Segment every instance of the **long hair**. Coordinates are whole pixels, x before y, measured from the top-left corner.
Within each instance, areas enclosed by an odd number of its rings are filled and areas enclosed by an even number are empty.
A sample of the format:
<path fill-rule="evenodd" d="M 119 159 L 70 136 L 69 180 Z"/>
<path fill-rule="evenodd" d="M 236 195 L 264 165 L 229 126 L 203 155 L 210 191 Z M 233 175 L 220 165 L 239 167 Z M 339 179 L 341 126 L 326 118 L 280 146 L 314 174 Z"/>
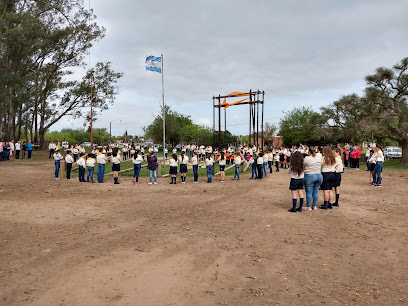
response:
<path fill-rule="evenodd" d="M 316 156 L 316 148 L 314 147 L 309 147 L 309 154 L 313 155 L 311 156 L 314 157 Z"/>
<path fill-rule="evenodd" d="M 328 146 L 327 146 L 323 148 L 324 162 L 325 164 L 330 165 L 334 165 L 336 162 L 335 157 L 334 157 L 332 148 Z"/>
<path fill-rule="evenodd" d="M 296 173 L 299 175 L 303 173 L 304 171 L 304 158 L 302 154 L 300 152 L 296 151 L 292 156 L 291 158 L 291 162 L 290 166 L 291 172 Z"/>
<path fill-rule="evenodd" d="M 177 155 L 178 154 L 174 153 L 173 152 L 172 157 L 176 162 L 177 160 Z"/>
<path fill-rule="evenodd" d="M 220 160 L 224 160 L 225 159 L 224 152 L 221 152 L 221 155 Z"/>
<path fill-rule="evenodd" d="M 112 150 L 112 156 L 115 157 L 117 156 L 118 152 L 119 149 L 116 147 Z"/>
<path fill-rule="evenodd" d="M 136 150 L 133 156 L 137 156 L 136 157 L 139 155 L 140 151 L 141 150 Z"/>

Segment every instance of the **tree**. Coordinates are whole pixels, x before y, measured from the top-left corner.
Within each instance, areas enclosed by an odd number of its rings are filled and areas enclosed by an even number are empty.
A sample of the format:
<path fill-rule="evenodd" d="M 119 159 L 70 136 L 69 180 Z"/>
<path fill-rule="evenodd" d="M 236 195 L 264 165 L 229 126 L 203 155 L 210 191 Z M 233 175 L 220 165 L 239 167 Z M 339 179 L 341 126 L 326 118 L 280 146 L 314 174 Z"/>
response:
<path fill-rule="evenodd" d="M 395 65 L 391 68 L 381 67 L 377 68 L 374 74 L 366 76 L 366 81 L 368 85 L 365 92 L 366 96 L 366 102 L 371 111 L 369 115 L 379 131 L 384 132 L 388 138 L 396 141 L 402 148 L 402 153 L 401 164 L 408 164 L 408 74 L 408 57 L 401 59 L 401 62 Z"/>
<path fill-rule="evenodd" d="M 177 145 L 180 142 L 181 138 L 179 133 L 185 126 L 192 125 L 192 122 L 189 116 L 185 116 L 176 112 L 172 111 L 169 106 L 165 106 L 165 112 L 166 134 L 166 143 L 170 144 L 173 146 Z M 144 128 L 145 137 L 152 138 L 155 143 L 161 143 L 163 139 L 163 116 L 161 111 L 159 116 L 158 115 L 148 127 Z"/>
<path fill-rule="evenodd" d="M 294 145 L 298 145 L 300 143 L 319 144 L 322 140 L 320 133 L 320 129 L 321 115 L 310 108 L 303 107 L 299 108 L 294 108 L 291 112 L 286 112 L 284 118 L 280 122 L 280 127 L 279 134 L 283 139 L 283 143 L 288 146 Z"/>
<path fill-rule="evenodd" d="M 327 107 L 321 107 L 323 119 L 325 122 L 325 129 L 321 132 L 332 142 L 338 142 L 355 144 L 357 142 L 368 139 L 371 131 L 367 128 L 369 124 L 366 119 L 368 109 L 363 99 L 356 94 L 353 94 L 344 96 Z"/>
<path fill-rule="evenodd" d="M 80 80 L 72 80 L 74 68 L 85 68 L 84 59 L 90 47 L 105 36 L 105 29 L 97 25 L 92 11 L 88 11 L 83 8 L 83 0 L 50 0 L 46 1 L 30 0 L 9 1 L 3 1 L 0 6 L 0 66 L 2 73 L 0 77 L 0 122 L 5 118 L 5 126 L 6 138 L 10 139 L 21 135 L 22 127 L 31 131 L 31 136 L 36 141 L 38 136 L 42 146 L 44 142 L 45 131 L 65 116 L 82 117 L 89 121 L 90 117 L 89 111 L 84 111 L 91 101 L 90 86 L 91 76 L 94 83 L 92 98 L 94 103 L 94 117 L 113 103 L 115 98 L 117 81 L 123 74 L 114 72 L 110 63 L 97 63 L 94 69 L 88 70 Z M 3 129 L 0 123 L 0 138 Z"/>

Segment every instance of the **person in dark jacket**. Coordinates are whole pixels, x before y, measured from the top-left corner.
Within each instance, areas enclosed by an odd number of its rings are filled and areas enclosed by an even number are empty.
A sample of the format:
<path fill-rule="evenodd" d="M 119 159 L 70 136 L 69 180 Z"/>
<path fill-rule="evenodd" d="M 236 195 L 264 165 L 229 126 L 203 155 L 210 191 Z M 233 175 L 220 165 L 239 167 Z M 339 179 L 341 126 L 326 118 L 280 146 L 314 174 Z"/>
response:
<path fill-rule="evenodd" d="M 150 174 L 150 180 L 148 184 L 151 185 L 152 183 L 152 177 L 154 174 L 154 184 L 157 184 L 157 169 L 158 167 L 157 158 L 154 153 L 153 150 L 151 153 L 150 151 L 148 158 L 147 157 L 148 162 L 147 169 L 149 170 Z"/>

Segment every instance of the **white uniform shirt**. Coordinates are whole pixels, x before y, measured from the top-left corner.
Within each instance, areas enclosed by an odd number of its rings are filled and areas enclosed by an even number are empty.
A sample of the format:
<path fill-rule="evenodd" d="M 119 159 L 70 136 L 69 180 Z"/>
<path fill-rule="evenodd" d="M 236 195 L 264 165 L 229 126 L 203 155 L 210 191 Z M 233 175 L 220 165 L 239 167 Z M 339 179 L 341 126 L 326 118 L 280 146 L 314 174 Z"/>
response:
<path fill-rule="evenodd" d="M 336 163 L 335 172 L 338 173 L 342 173 L 343 171 L 343 165 L 342 158 L 339 156 L 337 156 L 336 159 Z"/>
<path fill-rule="evenodd" d="M 67 154 L 65 158 L 66 163 L 72 163 L 70 164 L 74 163 L 74 160 L 72 156 L 68 154 Z"/>
<path fill-rule="evenodd" d="M 89 167 L 94 167 L 96 162 L 97 161 L 93 158 L 88 158 L 86 161 L 86 166 Z"/>
<path fill-rule="evenodd" d="M 16 143 L 15 146 L 15 150 L 18 151 L 21 149 L 21 144 L 20 143 Z"/>
<path fill-rule="evenodd" d="M 219 164 L 221 166 L 225 166 L 226 164 L 226 159 L 224 155 L 224 159 L 221 159 L 220 157 Z"/>
<path fill-rule="evenodd" d="M 121 160 L 120 153 L 118 152 L 117 156 L 112 156 L 111 159 L 112 163 L 115 164 L 120 164 Z"/>
<path fill-rule="evenodd" d="M 63 156 L 59 153 L 55 153 L 53 154 L 54 160 L 59 161 L 63 159 Z"/>
<path fill-rule="evenodd" d="M 382 151 L 381 150 L 376 152 L 375 152 L 373 156 L 375 156 L 376 162 L 384 162 L 384 156 Z"/>
<path fill-rule="evenodd" d="M 268 156 L 266 153 L 263 157 L 263 162 L 266 163 L 268 162 Z"/>
<path fill-rule="evenodd" d="M 170 167 L 177 167 L 178 165 L 178 160 L 176 160 L 173 158 L 172 157 L 169 161 Z"/>
<path fill-rule="evenodd" d="M 142 160 L 143 162 L 143 158 L 140 154 L 136 156 L 134 155 L 133 154 L 132 161 L 135 165 L 136 164 L 141 164 Z"/>
<path fill-rule="evenodd" d="M 263 158 L 262 157 L 258 157 L 257 160 L 257 165 L 262 165 L 263 163 Z"/>
<path fill-rule="evenodd" d="M 185 154 L 183 158 L 180 156 L 178 157 L 180 164 L 187 164 L 188 162 L 188 158 Z"/>
<path fill-rule="evenodd" d="M 210 158 L 206 158 L 205 161 L 206 166 L 212 166 L 214 162 L 213 158 L 211 156 Z"/>
<path fill-rule="evenodd" d="M 198 160 L 197 156 L 194 155 L 192 158 L 191 163 L 192 161 L 192 165 L 198 165 Z"/>
<path fill-rule="evenodd" d="M 236 165 L 240 165 L 242 161 L 240 156 L 235 156 L 234 160 L 234 164 Z"/>
<path fill-rule="evenodd" d="M 78 159 L 76 163 L 79 167 L 80 166 L 85 167 L 86 165 L 85 159 L 82 157 Z"/>
<path fill-rule="evenodd" d="M 105 154 L 101 153 L 99 153 L 96 158 L 96 162 L 99 164 L 106 164 L 106 158 Z"/>

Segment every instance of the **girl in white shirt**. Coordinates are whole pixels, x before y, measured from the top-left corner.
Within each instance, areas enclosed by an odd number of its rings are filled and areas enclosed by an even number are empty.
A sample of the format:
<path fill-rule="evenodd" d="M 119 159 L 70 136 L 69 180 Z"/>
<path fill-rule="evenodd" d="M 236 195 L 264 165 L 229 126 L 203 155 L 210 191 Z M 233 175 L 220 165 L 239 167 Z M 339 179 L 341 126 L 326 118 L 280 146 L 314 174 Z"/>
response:
<path fill-rule="evenodd" d="M 175 153 L 173 153 L 172 156 L 169 161 L 170 165 L 170 167 L 169 174 L 170 174 L 172 179 L 170 184 L 176 184 L 176 180 L 177 170 L 178 163 L 177 154 Z"/>
<path fill-rule="evenodd" d="M 91 181 L 91 183 L 94 183 L 93 179 L 94 173 L 94 168 L 96 163 L 95 156 L 94 154 L 89 154 L 87 160 L 86 159 L 87 175 L 87 182 Z"/>
<path fill-rule="evenodd" d="M 207 173 L 207 183 L 211 183 L 212 181 L 212 177 L 213 165 L 214 161 L 210 153 L 208 153 L 206 158 L 205 161 Z"/>
<path fill-rule="evenodd" d="M 239 175 L 239 171 L 242 160 L 240 155 L 238 154 L 236 154 L 234 159 L 235 171 L 233 180 L 238 180 L 240 179 Z"/>
<path fill-rule="evenodd" d="M 383 166 L 384 158 L 384 156 L 382 150 L 377 146 L 374 151 L 375 151 L 374 156 L 376 163 L 376 165 L 373 172 L 373 186 L 376 187 L 381 187 L 382 185 L 382 179 L 381 175 Z"/>
<path fill-rule="evenodd" d="M 64 157 L 60 154 L 60 150 L 56 150 L 54 154 L 53 154 L 55 165 L 55 178 L 56 180 L 60 179 L 59 175 L 60 167 L 60 162 L 63 158 Z"/>
<path fill-rule="evenodd" d="M 180 156 L 179 159 L 180 164 L 181 182 L 183 184 L 185 184 L 186 178 L 187 168 L 188 158 L 185 154 L 185 151 L 182 151 Z"/>
<path fill-rule="evenodd" d="M 222 150 L 221 155 L 219 162 L 220 171 L 221 179 L 220 181 L 223 182 L 225 182 L 225 173 L 226 159 L 225 154 Z"/>
<path fill-rule="evenodd" d="M 132 182 L 136 185 L 138 185 L 138 181 L 141 168 L 141 163 L 143 162 L 143 158 L 141 155 L 139 150 L 136 150 L 134 154 L 133 153 L 132 161 L 134 165 L 134 174 L 132 178 Z"/>
<path fill-rule="evenodd" d="M 192 162 L 194 177 L 194 183 L 198 183 L 198 153 L 199 152 L 195 151 L 191 161 Z"/>
<path fill-rule="evenodd" d="M 112 151 L 112 159 L 111 157 L 112 165 L 112 169 L 114 180 L 114 184 L 119 184 L 118 179 L 118 174 L 119 176 L 121 158 L 120 156 L 119 149 L 115 147 Z"/>
<path fill-rule="evenodd" d="M 270 172 L 270 174 L 273 173 L 273 169 L 272 171 L 273 165 L 273 155 L 271 151 L 267 151 L 268 161 L 268 165 Z"/>
<path fill-rule="evenodd" d="M 339 205 L 340 188 L 341 182 L 341 174 L 343 171 L 343 163 L 341 155 L 341 150 L 340 148 L 336 148 L 333 152 L 336 159 L 336 163 L 334 177 L 334 183 L 333 185 L 336 197 L 335 198 L 335 203 L 332 205 L 338 207 Z"/>

